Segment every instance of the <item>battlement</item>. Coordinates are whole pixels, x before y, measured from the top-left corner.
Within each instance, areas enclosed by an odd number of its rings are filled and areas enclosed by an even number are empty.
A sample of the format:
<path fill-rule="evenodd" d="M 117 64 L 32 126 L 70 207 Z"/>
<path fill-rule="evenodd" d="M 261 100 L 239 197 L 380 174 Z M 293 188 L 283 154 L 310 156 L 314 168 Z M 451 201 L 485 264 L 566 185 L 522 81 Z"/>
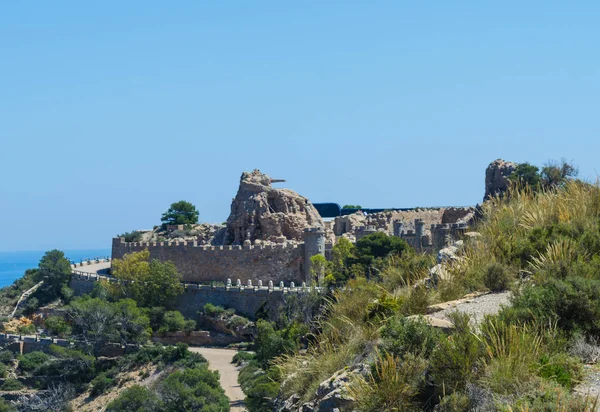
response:
<path fill-rule="evenodd" d="M 217 246 L 211 245 L 199 245 L 197 241 L 179 241 L 157 242 L 125 242 L 123 237 L 119 238 L 113 238 L 113 250 L 115 246 L 133 249 L 137 249 L 141 250 L 155 248 L 180 248 L 184 249 L 191 248 L 197 248 L 203 251 L 217 251 L 222 252 L 248 250 L 273 250 L 296 249 L 302 246 L 302 244 L 292 243 L 270 244 L 246 245 L 221 245 Z"/>
<path fill-rule="evenodd" d="M 219 281 L 224 282 L 228 278 L 250 279 L 255 282 L 259 280 L 278 282 L 282 280 L 288 283 L 293 281 L 298 284 L 306 280 L 304 272 L 305 252 L 305 245 L 301 243 L 225 245 L 216 246 L 212 245 L 199 245 L 197 241 L 145 242 L 125 242 L 123 238 L 114 238 L 112 244 L 112 258 L 122 258 L 126 254 L 145 250 L 149 251 L 151 259 L 173 262 L 181 274 L 185 282 L 196 283 L 210 281 Z M 309 235 L 322 235 L 317 231 L 311 231 Z"/>
<path fill-rule="evenodd" d="M 218 281 L 210 282 L 210 284 L 203 284 L 182 282 L 185 291 L 199 290 L 206 291 L 212 290 L 217 291 L 246 292 L 291 293 L 302 293 L 314 290 L 321 290 L 321 288 L 309 286 L 304 282 L 300 285 L 291 282 L 286 285 L 284 281 L 277 283 L 270 281 L 263 282 L 262 279 L 253 284 L 252 280 L 248 280 L 244 284 L 239 278 L 234 285 L 230 279 L 225 283 Z M 73 271 L 72 281 L 81 282 L 89 282 L 93 283 L 103 281 L 116 284 L 124 282 L 113 277 L 94 274 L 77 271 Z"/>

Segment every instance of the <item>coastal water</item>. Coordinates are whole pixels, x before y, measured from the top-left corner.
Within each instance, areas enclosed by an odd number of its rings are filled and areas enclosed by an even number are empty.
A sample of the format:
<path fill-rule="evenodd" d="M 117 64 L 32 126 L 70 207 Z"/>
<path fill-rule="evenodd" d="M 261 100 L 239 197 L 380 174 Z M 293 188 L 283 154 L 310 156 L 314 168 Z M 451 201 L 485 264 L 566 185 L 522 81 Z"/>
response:
<path fill-rule="evenodd" d="M 0 252 L 0 287 L 4 287 L 10 285 L 17 279 L 23 276 L 24 272 L 28 269 L 37 268 L 40 260 L 46 251 L 18 251 L 16 252 Z M 65 256 L 71 260 L 78 262 L 83 259 L 110 256 L 110 249 L 96 249 L 92 250 L 64 250 Z"/>

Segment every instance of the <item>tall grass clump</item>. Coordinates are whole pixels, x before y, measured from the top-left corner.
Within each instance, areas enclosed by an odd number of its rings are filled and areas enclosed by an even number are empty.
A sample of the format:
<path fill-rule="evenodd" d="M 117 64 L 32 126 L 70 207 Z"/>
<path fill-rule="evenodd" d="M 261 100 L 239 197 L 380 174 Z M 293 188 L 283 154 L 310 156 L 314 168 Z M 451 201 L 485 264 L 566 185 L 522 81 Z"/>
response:
<path fill-rule="evenodd" d="M 533 275 L 538 282 L 548 281 L 547 271 L 560 273 L 560 266 L 578 261 L 586 263 L 591 261 L 600 250 L 600 187 L 596 184 L 590 184 L 576 180 L 570 180 L 560 187 L 551 188 L 543 191 L 534 191 L 527 187 L 514 187 L 503 196 L 490 199 L 482 205 L 482 217 L 476 228 L 480 235 L 475 241 L 468 242 L 463 261 L 449 268 L 451 282 L 454 289 L 461 288 L 461 292 L 484 288 L 491 289 L 507 288 L 506 280 L 511 281 L 518 275 Z M 507 277 L 498 284 L 491 282 L 498 272 L 494 270 L 489 276 L 490 262 L 505 268 Z"/>
<path fill-rule="evenodd" d="M 328 306 L 328 317 L 317 322 L 320 333 L 313 337 L 306 351 L 292 355 L 285 355 L 275 359 L 274 363 L 279 369 L 284 377 L 293 375 L 293 379 L 284 379 L 280 391 L 285 395 L 297 394 L 301 396 L 303 400 L 310 400 L 321 382 L 329 378 L 337 371 L 358 364 L 375 344 L 381 320 L 378 316 L 371 320 L 368 315 L 368 306 L 378 299 L 381 293 L 381 288 L 363 278 L 359 278 L 349 281 L 346 288 L 337 290 Z"/>
<path fill-rule="evenodd" d="M 423 389 L 425 385 L 425 374 L 427 363 L 424 359 L 413 355 L 406 355 L 402 358 L 398 358 L 389 353 L 384 354 L 378 353 L 376 361 L 370 373 L 365 377 L 358 375 L 348 388 L 349 395 L 355 400 L 356 404 L 354 410 L 362 412 L 401 411 L 418 411 L 422 409 L 417 396 Z"/>

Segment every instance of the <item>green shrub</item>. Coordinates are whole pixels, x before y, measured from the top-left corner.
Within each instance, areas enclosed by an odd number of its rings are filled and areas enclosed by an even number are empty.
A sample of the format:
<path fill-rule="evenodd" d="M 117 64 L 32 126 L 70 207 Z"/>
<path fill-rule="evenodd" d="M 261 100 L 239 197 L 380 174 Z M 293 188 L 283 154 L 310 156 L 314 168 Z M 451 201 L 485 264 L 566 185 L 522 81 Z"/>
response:
<path fill-rule="evenodd" d="M 377 258 L 384 258 L 390 255 L 401 255 L 404 251 L 409 249 L 409 245 L 403 240 L 397 237 L 390 236 L 383 232 L 377 232 L 366 236 L 357 241 L 355 250 L 356 258 L 350 259 L 349 264 L 356 263 L 366 266 L 372 265 Z"/>
<path fill-rule="evenodd" d="M 22 335 L 31 335 L 35 334 L 36 330 L 36 328 L 34 324 L 32 322 L 31 324 L 19 326 L 17 329 L 17 332 Z"/>
<path fill-rule="evenodd" d="M 308 332 L 306 325 L 294 324 L 287 328 L 276 331 L 273 323 L 263 320 L 258 320 L 256 324 L 257 325 L 256 336 L 254 343 L 256 358 L 260 363 L 266 367 L 270 361 L 277 356 L 284 354 L 289 353 L 298 348 L 300 338 Z"/>
<path fill-rule="evenodd" d="M 496 292 L 508 289 L 511 281 L 511 277 L 507 269 L 504 265 L 494 262 L 487 265 L 484 270 L 483 277 L 483 282 L 486 288 L 493 292 Z"/>
<path fill-rule="evenodd" d="M 245 402 L 247 408 L 253 412 L 269 412 L 273 410 L 273 400 L 278 394 L 280 385 L 278 381 L 279 377 L 275 368 L 270 368 L 264 371 L 258 362 L 254 361 L 250 361 L 246 365 L 242 367 L 238 376 L 238 381 L 246 397 Z"/>
<path fill-rule="evenodd" d="M 159 331 L 166 332 L 171 332 L 180 331 L 184 330 L 185 324 L 185 319 L 183 315 L 178 311 L 169 311 L 164 314 L 163 325 Z"/>
<path fill-rule="evenodd" d="M 49 316 L 45 321 L 46 327 L 51 335 L 63 337 L 71 333 L 71 328 L 64 318 L 60 316 Z"/>
<path fill-rule="evenodd" d="M 21 382 L 16 379 L 12 378 L 9 378 L 5 380 L 5 382 L 0 386 L 0 390 L 5 391 L 17 391 L 22 389 L 25 387 Z"/>
<path fill-rule="evenodd" d="M 8 350 L 3 350 L 5 351 L 0 351 L 0 362 L 5 363 L 3 364 L 8 364 L 12 363 L 15 358 L 16 360 L 16 355 L 12 352 Z"/>
<path fill-rule="evenodd" d="M 0 399 L 0 412 L 14 412 L 16 409 L 7 401 L 1 398 Z"/>
<path fill-rule="evenodd" d="M 6 375 L 8 367 L 4 363 L 0 363 L 0 377 L 2 378 L 6 377 Z"/>
<path fill-rule="evenodd" d="M 36 375 L 41 376 L 58 377 L 74 384 L 86 383 L 95 377 L 96 373 L 94 358 L 78 350 L 62 347 L 55 345 L 50 345 L 50 353 L 55 358 L 45 363 L 36 369 Z M 48 383 L 52 382 L 51 378 Z"/>
<path fill-rule="evenodd" d="M 415 411 L 423 410 L 417 397 L 425 385 L 425 371 L 428 364 L 424 359 L 408 354 L 401 360 L 389 353 L 378 357 L 371 373 L 364 379 L 361 375 L 349 386 L 349 392 L 357 405 L 355 410 L 363 412 L 398 411 Z"/>
<path fill-rule="evenodd" d="M 189 319 L 191 320 L 185 320 L 183 328 L 183 331 L 187 333 L 188 334 L 196 329 L 196 322 L 197 321 Z"/>
<path fill-rule="evenodd" d="M 583 376 L 583 369 L 580 361 L 563 353 L 559 353 L 551 356 L 544 355 L 540 361 L 539 375 L 544 378 L 553 380 L 570 390 L 574 385 L 580 381 Z"/>
<path fill-rule="evenodd" d="M 542 322 L 556 321 L 559 328 L 569 333 L 580 331 L 585 335 L 596 336 L 600 335 L 600 280 L 590 279 L 579 277 L 569 276 L 563 280 L 559 279 L 550 279 L 546 284 L 526 287 L 513 299 L 512 306 L 503 310 L 500 315 L 509 322 Z"/>
<path fill-rule="evenodd" d="M 251 322 L 246 318 L 238 315 L 234 315 L 229 321 L 227 326 L 231 329 L 236 329 L 247 325 Z"/>
<path fill-rule="evenodd" d="M 162 396 L 167 411 L 212 411 L 216 412 L 229 410 L 229 400 L 225 395 L 224 391 L 220 385 L 218 372 L 209 371 L 205 365 L 199 367 L 183 369 L 172 373 L 159 384 L 158 391 Z"/>
<path fill-rule="evenodd" d="M 108 412 L 120 412 L 124 411 L 147 412 L 159 411 L 164 410 L 162 402 L 154 392 L 147 388 L 138 385 L 134 385 L 124 390 L 118 398 L 108 404 L 106 410 Z M 177 411 L 182 409 L 173 409 Z"/>
<path fill-rule="evenodd" d="M 115 385 L 115 379 L 106 376 L 106 374 L 102 373 L 92 380 L 90 386 L 91 384 L 90 396 L 97 396 L 104 393 L 109 389 Z"/>
<path fill-rule="evenodd" d="M 18 366 L 20 370 L 25 371 L 31 371 L 41 366 L 47 362 L 51 358 L 46 354 L 42 352 L 36 351 L 34 352 L 28 353 L 20 357 Z"/>
<path fill-rule="evenodd" d="M 125 238 L 125 242 L 140 242 L 142 239 L 143 232 L 137 231 L 134 231 L 130 232 L 126 232 L 122 234 L 117 236 L 117 237 L 121 237 Z"/>
<path fill-rule="evenodd" d="M 482 362 L 484 354 L 484 347 L 481 340 L 473 333 L 470 327 L 468 315 L 456 312 L 450 315 L 455 327 L 454 332 L 447 339 L 442 339 L 432 353 L 430 361 L 430 367 L 432 376 L 436 386 L 440 391 L 444 390 L 449 394 L 457 390 L 463 389 L 466 384 L 475 377 L 478 371 L 475 367 Z"/>
<path fill-rule="evenodd" d="M 428 358 L 437 344 L 445 335 L 437 329 L 432 327 L 422 318 L 410 319 L 398 316 L 394 316 L 387 321 L 381 332 L 381 336 L 383 343 L 383 348 L 388 352 L 400 358 L 409 353 Z"/>
<path fill-rule="evenodd" d="M 239 366 L 246 362 L 250 361 L 254 359 L 255 359 L 255 354 L 248 352 L 242 351 L 238 351 L 234 356 L 231 362 L 237 365 L 235 366 Z"/>
<path fill-rule="evenodd" d="M 225 313 L 225 309 L 223 307 L 214 305 L 210 303 L 208 303 L 204 305 L 203 309 L 203 313 L 207 316 L 213 317 L 217 317 Z"/>

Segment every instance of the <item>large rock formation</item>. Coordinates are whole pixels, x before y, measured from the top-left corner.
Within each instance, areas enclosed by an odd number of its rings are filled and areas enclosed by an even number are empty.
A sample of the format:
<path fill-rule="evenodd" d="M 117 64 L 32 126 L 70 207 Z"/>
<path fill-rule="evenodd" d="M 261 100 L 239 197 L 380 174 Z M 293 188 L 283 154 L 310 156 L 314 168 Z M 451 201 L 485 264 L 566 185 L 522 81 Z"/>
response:
<path fill-rule="evenodd" d="M 484 200 L 488 199 L 488 198 L 502 193 L 508 189 L 510 183 L 509 181 L 509 177 L 514 171 L 517 165 L 512 162 L 507 162 L 501 159 L 498 159 L 489 164 L 486 170 L 485 183 L 485 193 Z"/>
<path fill-rule="evenodd" d="M 239 189 L 231 205 L 231 213 L 227 221 L 227 232 L 224 241 L 229 244 L 242 244 L 247 240 L 253 243 L 257 241 L 285 242 L 286 240 L 297 241 L 303 241 L 303 229 L 315 227 L 324 228 L 324 223 L 319 214 L 309 200 L 288 189 L 277 189 L 272 187 L 272 179 L 258 170 L 250 173 L 246 172 L 242 173 Z"/>

